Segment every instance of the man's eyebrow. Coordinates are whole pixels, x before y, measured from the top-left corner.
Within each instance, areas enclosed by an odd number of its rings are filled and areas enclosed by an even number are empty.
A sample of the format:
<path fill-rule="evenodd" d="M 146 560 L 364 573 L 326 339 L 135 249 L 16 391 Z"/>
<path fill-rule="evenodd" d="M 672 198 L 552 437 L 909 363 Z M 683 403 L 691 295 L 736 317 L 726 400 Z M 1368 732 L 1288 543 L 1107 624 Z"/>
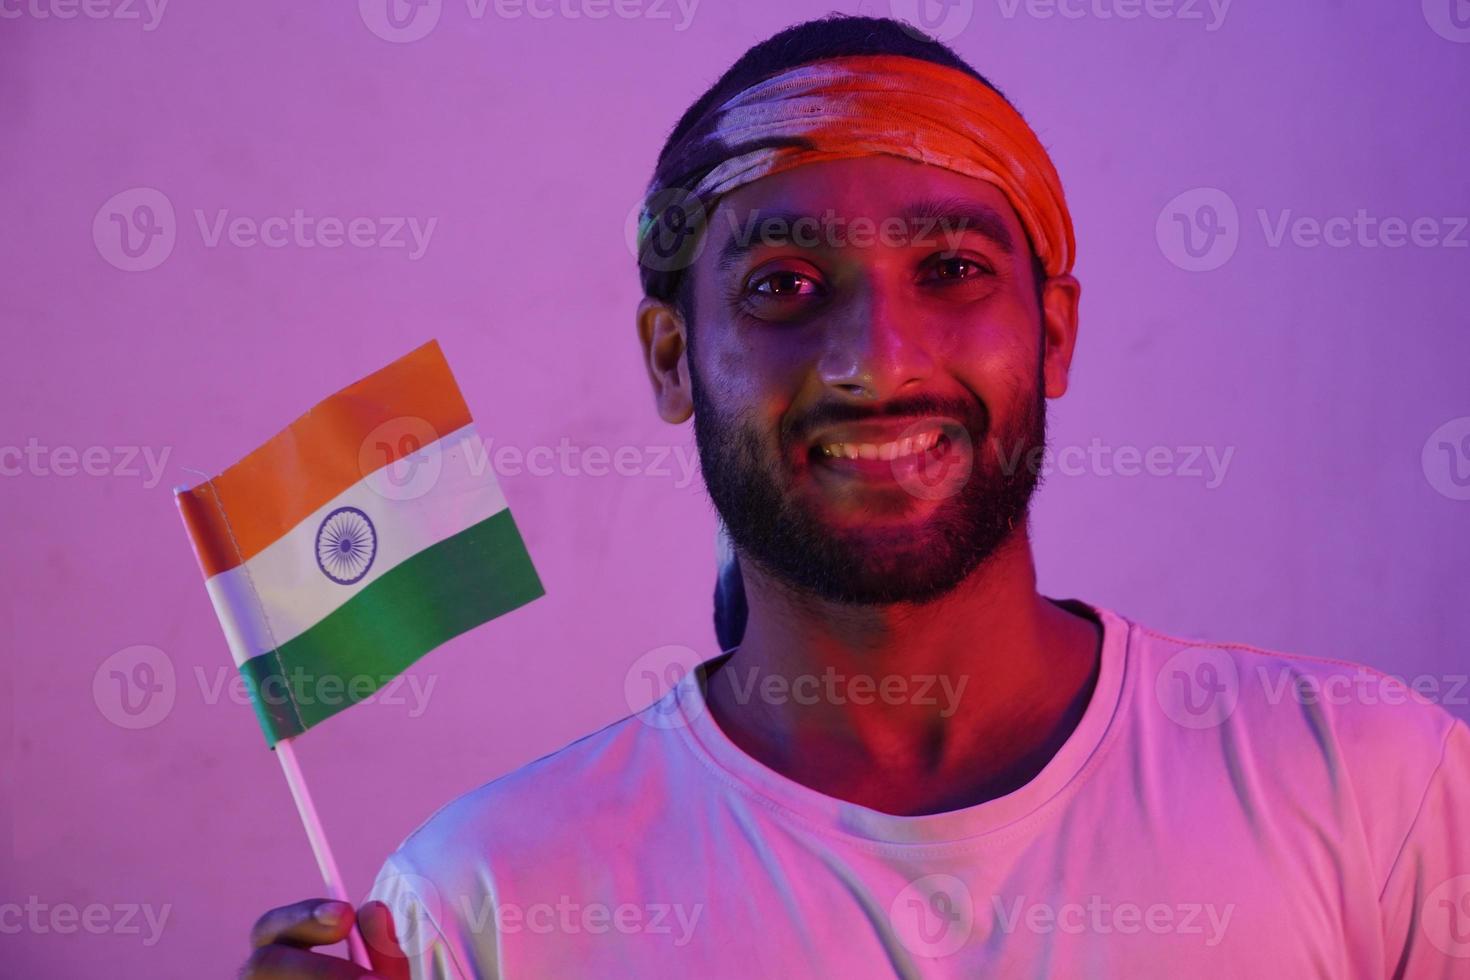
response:
<path fill-rule="evenodd" d="M 908 223 L 919 221 L 927 223 L 930 237 L 935 232 L 973 231 L 988 238 L 1007 255 L 1015 254 L 1014 238 L 1000 212 L 990 206 L 964 198 L 919 199 L 905 206 L 894 216 Z M 732 233 L 722 246 L 716 262 L 717 269 L 723 273 L 761 245 L 780 244 L 782 239 L 789 238 L 793 227 L 800 221 L 810 223 L 831 220 L 831 210 L 821 216 L 792 210 L 765 210 L 753 212 L 743 223 L 730 222 Z M 786 228 L 786 235 L 772 234 L 772 226 Z"/>
<path fill-rule="evenodd" d="M 747 216 L 744 222 L 730 221 L 731 234 L 722 247 L 716 265 L 718 271 L 725 272 L 746 255 L 762 245 L 779 244 L 779 236 L 773 236 L 770 231 L 773 225 L 781 224 L 789 231 L 797 221 L 821 220 L 815 216 L 796 211 L 784 210 L 758 210 Z"/>
<path fill-rule="evenodd" d="M 1008 256 L 1015 252 L 1014 239 L 1001 213 L 992 207 L 966 198 L 942 198 L 916 201 L 903 209 L 899 216 L 907 220 L 933 220 L 944 230 L 962 230 L 974 231 L 990 239 Z"/>

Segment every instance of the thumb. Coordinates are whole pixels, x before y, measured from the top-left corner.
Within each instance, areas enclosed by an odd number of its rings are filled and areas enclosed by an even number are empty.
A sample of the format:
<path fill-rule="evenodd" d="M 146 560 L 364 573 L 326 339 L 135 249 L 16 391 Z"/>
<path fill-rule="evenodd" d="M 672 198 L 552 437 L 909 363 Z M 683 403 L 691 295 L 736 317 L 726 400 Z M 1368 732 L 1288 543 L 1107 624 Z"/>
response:
<path fill-rule="evenodd" d="M 367 902 L 358 910 L 357 923 L 367 947 L 374 975 L 385 980 L 412 980 L 408 960 L 400 947 L 392 914 L 387 905 L 380 901 Z"/>

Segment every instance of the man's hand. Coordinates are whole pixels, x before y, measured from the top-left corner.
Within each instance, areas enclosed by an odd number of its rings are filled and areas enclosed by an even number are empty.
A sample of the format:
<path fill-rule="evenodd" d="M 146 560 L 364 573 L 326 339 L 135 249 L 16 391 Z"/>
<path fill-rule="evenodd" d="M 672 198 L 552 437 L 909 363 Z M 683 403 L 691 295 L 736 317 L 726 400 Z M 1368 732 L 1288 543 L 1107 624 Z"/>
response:
<path fill-rule="evenodd" d="M 242 970 L 241 980 L 305 980 L 310 977 L 340 980 L 374 977 L 383 980 L 410 980 L 408 961 L 399 946 L 391 914 L 383 902 L 368 902 L 356 913 L 348 903 L 324 899 L 313 899 L 269 910 L 256 921 L 251 933 L 251 942 L 255 949 Z M 358 922 L 372 962 L 371 972 L 349 961 L 309 951 L 313 947 L 332 944 L 344 940 L 352 929 L 355 917 Z"/>

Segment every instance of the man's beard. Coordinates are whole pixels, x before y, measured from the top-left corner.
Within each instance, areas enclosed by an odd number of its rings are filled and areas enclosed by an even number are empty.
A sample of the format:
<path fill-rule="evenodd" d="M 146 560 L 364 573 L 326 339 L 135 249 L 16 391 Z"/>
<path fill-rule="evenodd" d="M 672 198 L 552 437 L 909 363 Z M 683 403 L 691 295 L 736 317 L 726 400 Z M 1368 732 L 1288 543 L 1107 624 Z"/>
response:
<path fill-rule="evenodd" d="M 1024 524 L 1031 498 L 1039 482 L 1040 461 L 1046 438 L 1042 377 L 1016 401 L 1005 432 L 991 432 L 990 415 L 981 403 L 925 397 L 897 401 L 878 413 L 844 405 L 818 412 L 819 418 L 781 426 L 774 458 L 749 420 L 723 417 L 701 384 L 691 356 L 690 373 L 696 437 L 705 484 L 739 554 L 793 591 L 834 602 L 863 605 L 931 601 L 953 590 L 1003 545 Z M 944 416 L 962 424 L 975 453 L 969 476 L 936 506 L 921 524 L 841 529 L 824 522 L 792 489 L 789 462 L 799 445 L 798 431 L 812 432 L 813 423 L 867 420 L 895 416 L 908 417 Z"/>

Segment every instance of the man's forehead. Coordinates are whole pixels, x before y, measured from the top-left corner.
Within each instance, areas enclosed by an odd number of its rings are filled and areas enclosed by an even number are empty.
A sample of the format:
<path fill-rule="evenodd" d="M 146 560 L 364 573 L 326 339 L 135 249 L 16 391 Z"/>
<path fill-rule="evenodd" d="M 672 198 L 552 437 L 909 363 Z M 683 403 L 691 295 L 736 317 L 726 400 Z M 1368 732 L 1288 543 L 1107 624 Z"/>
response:
<path fill-rule="evenodd" d="M 927 237 L 880 239 L 897 244 L 922 244 L 930 240 L 925 230 L 942 229 L 951 242 L 957 232 L 974 232 L 985 236 L 1009 254 L 1027 240 L 1019 218 L 1003 192 L 991 182 L 893 157 L 865 157 L 808 164 L 754 181 L 721 198 L 710 217 L 709 238 L 716 267 L 724 270 L 761 246 L 843 241 L 842 229 L 865 225 L 875 232 L 899 222 L 908 232 L 917 231 Z"/>
<path fill-rule="evenodd" d="M 753 181 L 720 198 L 710 217 L 711 240 L 718 248 L 749 231 L 754 223 L 778 223 L 806 217 L 821 222 L 869 222 L 876 226 L 887 220 L 961 222 L 1011 248 L 1025 236 L 1018 216 L 1001 189 L 990 182 L 944 169 L 892 157 L 875 156 L 822 162 L 801 166 Z"/>
<path fill-rule="evenodd" d="M 762 211 L 804 211 L 820 214 L 829 208 L 849 218 L 864 217 L 877 220 L 901 213 L 916 202 L 949 199 L 974 201 L 1001 213 L 1016 230 L 1021 222 L 1001 189 L 996 184 L 937 166 L 926 165 L 892 156 L 877 155 L 808 164 L 755 180 L 725 195 L 718 203 L 715 211 L 728 210 L 743 216 Z"/>

